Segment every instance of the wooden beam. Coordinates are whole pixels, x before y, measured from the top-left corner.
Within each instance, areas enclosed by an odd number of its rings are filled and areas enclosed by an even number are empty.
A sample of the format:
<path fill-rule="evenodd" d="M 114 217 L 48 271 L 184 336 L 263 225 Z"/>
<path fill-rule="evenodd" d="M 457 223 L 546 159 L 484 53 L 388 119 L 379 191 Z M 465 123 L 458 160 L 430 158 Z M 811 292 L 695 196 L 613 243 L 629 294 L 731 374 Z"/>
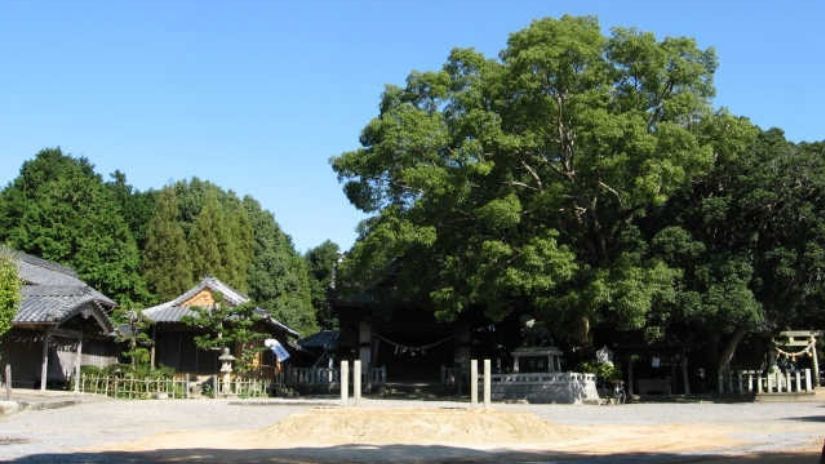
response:
<path fill-rule="evenodd" d="M 68 338 L 77 339 L 82 338 L 82 332 L 77 330 L 66 329 L 60 328 L 56 328 L 49 331 L 49 335 Z"/>

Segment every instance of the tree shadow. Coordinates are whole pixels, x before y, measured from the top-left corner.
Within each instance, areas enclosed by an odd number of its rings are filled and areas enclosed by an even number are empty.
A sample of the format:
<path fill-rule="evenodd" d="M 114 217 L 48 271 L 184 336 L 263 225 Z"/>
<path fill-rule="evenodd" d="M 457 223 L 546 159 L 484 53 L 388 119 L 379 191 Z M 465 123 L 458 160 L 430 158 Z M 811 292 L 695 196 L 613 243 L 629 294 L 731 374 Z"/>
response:
<path fill-rule="evenodd" d="M 746 456 L 726 456 L 718 454 L 672 453 L 624 453 L 608 455 L 594 455 L 558 452 L 537 452 L 506 450 L 482 450 L 440 445 L 399 445 L 378 446 L 368 445 L 348 445 L 312 448 L 308 447 L 277 449 L 256 449 L 234 450 L 200 448 L 155 450 L 136 452 L 84 452 L 37 454 L 6 461 L 21 464 L 67 463 L 71 464 L 152 463 L 228 463 L 296 464 L 367 463 L 434 463 L 443 464 L 498 463 L 547 464 L 565 462 L 583 462 L 599 464 L 632 463 L 683 463 L 744 464 L 748 463 L 801 464 L 819 462 L 819 453 L 764 453 Z"/>
<path fill-rule="evenodd" d="M 813 415 L 811 416 L 804 416 L 790 417 L 784 419 L 786 420 L 792 421 L 813 422 L 825 422 L 825 415 Z"/>

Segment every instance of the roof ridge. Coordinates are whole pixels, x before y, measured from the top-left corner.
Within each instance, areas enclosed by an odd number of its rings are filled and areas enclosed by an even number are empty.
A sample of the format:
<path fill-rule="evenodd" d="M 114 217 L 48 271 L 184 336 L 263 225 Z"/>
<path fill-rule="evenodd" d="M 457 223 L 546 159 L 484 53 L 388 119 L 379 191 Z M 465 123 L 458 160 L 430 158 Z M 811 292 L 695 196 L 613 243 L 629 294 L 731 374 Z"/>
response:
<path fill-rule="evenodd" d="M 70 267 L 36 256 L 27 253 L 11 249 L 13 256 L 20 260 L 29 264 L 47 269 L 79 279 L 79 277 L 76 271 Z"/>

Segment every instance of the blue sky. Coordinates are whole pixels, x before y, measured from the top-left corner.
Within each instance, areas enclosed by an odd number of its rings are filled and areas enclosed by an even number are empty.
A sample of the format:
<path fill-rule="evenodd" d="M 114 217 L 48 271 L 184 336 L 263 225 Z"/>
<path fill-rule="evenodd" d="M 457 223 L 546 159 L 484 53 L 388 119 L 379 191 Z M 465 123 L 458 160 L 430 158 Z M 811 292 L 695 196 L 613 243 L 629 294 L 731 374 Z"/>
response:
<path fill-rule="evenodd" d="M 121 168 L 139 189 L 158 188 L 173 180 L 199 176 L 242 194 L 251 194 L 272 212 L 302 252 L 329 237 L 346 248 L 354 241 L 356 225 L 363 216 L 348 203 L 328 162 L 330 157 L 357 147 L 361 127 L 376 114 L 379 97 L 385 83 L 403 83 L 408 71 L 440 68 L 452 47 L 473 47 L 491 56 L 504 47 L 508 34 L 528 25 L 533 18 L 566 14 L 597 14 L 603 27 L 633 26 L 662 35 L 688 35 L 717 50 L 721 64 L 716 77 L 717 105 L 748 116 L 763 127 L 781 126 L 792 140 L 825 140 L 825 33 L 825 7 L 822 2 L 728 1 L 423 1 L 350 2 L 316 1 L 151 1 L 49 2 L 0 0 L 0 185 L 17 175 L 20 164 L 45 146 L 60 146 L 70 153 L 88 157 L 104 175 Z"/>

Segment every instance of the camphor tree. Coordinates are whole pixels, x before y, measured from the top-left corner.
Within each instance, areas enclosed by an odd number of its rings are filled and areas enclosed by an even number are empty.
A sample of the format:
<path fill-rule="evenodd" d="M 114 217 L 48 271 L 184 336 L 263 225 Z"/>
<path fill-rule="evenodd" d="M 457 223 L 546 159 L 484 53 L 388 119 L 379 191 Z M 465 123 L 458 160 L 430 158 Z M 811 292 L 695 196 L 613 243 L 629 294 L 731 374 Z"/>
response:
<path fill-rule="evenodd" d="M 657 38 L 652 34 L 619 27 L 606 37 L 593 17 L 567 17 L 542 19 L 511 35 L 498 59 L 490 59 L 471 49 L 454 49 L 442 70 L 410 73 L 405 87 L 388 86 L 382 98 L 379 115 L 367 124 L 361 135 L 361 148 L 334 158 L 332 164 L 351 203 L 373 216 L 362 225 L 362 233 L 344 265 L 350 287 L 365 287 L 399 259 L 405 263 L 398 276 L 398 292 L 429 300 L 440 318 L 450 319 L 467 310 L 480 311 L 495 321 L 515 311 L 529 312 L 557 326 L 557 334 L 587 345 L 592 323 L 607 323 L 624 328 L 641 328 L 656 301 L 672 301 L 682 271 L 647 253 L 648 244 L 636 223 L 652 208 L 663 205 L 675 193 L 709 171 L 718 155 L 716 141 L 709 133 L 726 136 L 728 118 L 711 110 L 710 99 L 714 94 L 712 79 L 717 63 L 713 49 L 702 49 L 690 38 Z"/>

